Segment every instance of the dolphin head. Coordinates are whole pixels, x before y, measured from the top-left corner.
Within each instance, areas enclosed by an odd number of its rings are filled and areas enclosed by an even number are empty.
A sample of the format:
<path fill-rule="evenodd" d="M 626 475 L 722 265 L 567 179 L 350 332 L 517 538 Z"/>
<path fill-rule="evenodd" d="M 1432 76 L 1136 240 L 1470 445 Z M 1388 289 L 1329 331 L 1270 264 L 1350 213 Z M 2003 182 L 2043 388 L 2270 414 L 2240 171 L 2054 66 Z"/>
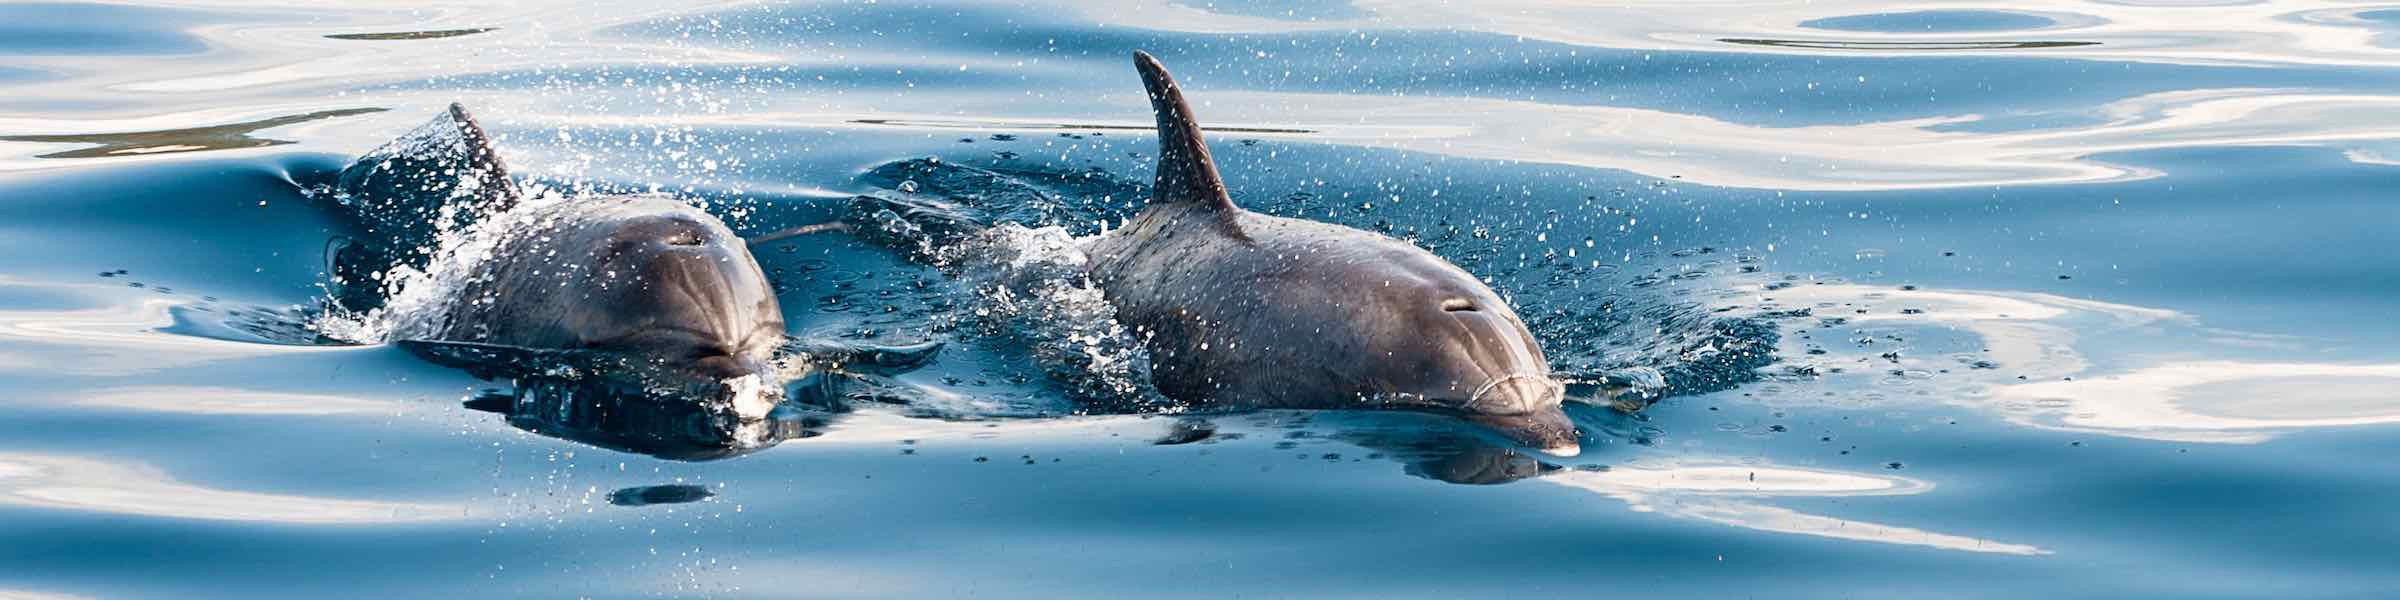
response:
<path fill-rule="evenodd" d="M 1413 253 L 1380 263 L 1397 269 L 1377 274 L 1386 281 L 1364 287 L 1377 291 L 1371 301 L 1358 304 L 1358 318 L 1384 322 L 1382 326 L 1358 328 L 1373 335 L 1363 343 L 1376 393 L 1404 407 L 1454 414 L 1497 431 L 1519 443 L 1556 456 L 1573 456 L 1580 453 L 1579 433 L 1563 408 L 1563 384 L 1554 377 L 1534 336 L 1502 298 L 1468 274 L 1429 255 Z"/>
<path fill-rule="evenodd" d="M 784 389 L 773 358 L 785 338 L 785 326 L 775 294 L 746 244 L 716 218 L 668 197 L 635 197 L 602 199 L 601 216 L 572 234 L 589 257 L 576 267 L 585 270 L 578 291 L 558 306 L 555 331 L 573 332 L 576 347 L 640 360 L 646 384 L 659 391 L 689 395 L 709 406 L 726 426 L 762 421 L 782 398 Z"/>
<path fill-rule="evenodd" d="M 726 429 L 762 422 L 784 393 L 773 358 L 783 339 L 784 324 L 772 289 L 746 244 L 714 216 L 664 195 L 552 198 L 550 203 L 518 189 L 486 132 L 462 106 L 453 103 L 445 113 L 344 168 L 337 182 L 363 241 L 344 245 L 331 270 L 344 285 L 338 301 L 359 311 L 384 305 L 383 274 L 395 265 L 433 270 L 438 239 L 452 235 L 491 235 L 488 256 L 478 253 L 468 271 L 443 280 L 459 282 L 454 294 L 444 289 L 443 312 L 403 334 L 426 354 L 525 359 L 534 363 L 560 363 L 628 384 L 674 408 L 707 411 Z M 443 342 L 481 346 L 443 350 L 426 344 Z"/>

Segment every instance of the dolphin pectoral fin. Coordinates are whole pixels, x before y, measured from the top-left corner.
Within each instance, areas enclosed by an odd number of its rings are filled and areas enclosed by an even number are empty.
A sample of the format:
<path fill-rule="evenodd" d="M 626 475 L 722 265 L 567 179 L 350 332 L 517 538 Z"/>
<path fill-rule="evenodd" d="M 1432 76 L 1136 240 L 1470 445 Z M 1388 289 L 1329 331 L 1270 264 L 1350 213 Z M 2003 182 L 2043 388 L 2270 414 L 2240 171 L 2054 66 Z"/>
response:
<path fill-rule="evenodd" d="M 847 371 L 881 375 L 892 375 L 912 371 L 930 362 L 946 344 L 934 341 L 911 344 L 889 345 L 819 338 L 796 338 L 787 340 L 783 345 L 785 351 L 805 355 L 811 363 Z"/>
<path fill-rule="evenodd" d="M 1160 150 L 1152 201 L 1153 206 L 1188 205 L 1211 214 L 1213 222 L 1227 235 L 1247 240 L 1236 219 L 1240 210 L 1232 201 L 1203 139 L 1201 127 L 1177 84 L 1159 61 L 1146 52 L 1135 51 L 1134 61 L 1154 110 Z"/>
<path fill-rule="evenodd" d="M 1492 429 L 1516 442 L 1550 455 L 1560 457 L 1572 457 L 1580 454 L 1580 432 L 1562 408 L 1552 407 L 1530 413 L 1505 415 L 1476 414 L 1464 416 L 1466 420 Z"/>

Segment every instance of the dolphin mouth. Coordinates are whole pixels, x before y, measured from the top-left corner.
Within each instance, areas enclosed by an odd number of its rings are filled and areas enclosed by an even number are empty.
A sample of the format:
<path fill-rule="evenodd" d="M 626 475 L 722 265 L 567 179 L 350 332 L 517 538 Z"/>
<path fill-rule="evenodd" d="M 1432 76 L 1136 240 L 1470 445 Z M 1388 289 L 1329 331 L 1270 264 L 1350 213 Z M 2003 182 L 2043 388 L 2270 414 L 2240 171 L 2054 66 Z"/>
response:
<path fill-rule="evenodd" d="M 1496 431 L 1518 443 L 1552 456 L 1564 458 L 1580 455 L 1580 433 L 1562 407 L 1553 406 L 1523 414 L 1468 414 L 1464 419 Z"/>
<path fill-rule="evenodd" d="M 1539 408 L 1532 406 L 1507 406 L 1486 408 L 1482 406 L 1486 397 L 1494 391 L 1505 388 L 1514 389 L 1521 386 L 1509 385 L 1518 382 L 1532 382 L 1548 392 L 1542 396 L 1553 399 L 1564 399 L 1564 385 L 1554 378 L 1544 374 L 1530 373 L 1516 373 L 1491 380 L 1476 389 L 1470 396 L 1463 408 L 1469 411 L 1487 413 L 1512 413 Z M 1554 407 L 1557 401 L 1542 403 Z"/>

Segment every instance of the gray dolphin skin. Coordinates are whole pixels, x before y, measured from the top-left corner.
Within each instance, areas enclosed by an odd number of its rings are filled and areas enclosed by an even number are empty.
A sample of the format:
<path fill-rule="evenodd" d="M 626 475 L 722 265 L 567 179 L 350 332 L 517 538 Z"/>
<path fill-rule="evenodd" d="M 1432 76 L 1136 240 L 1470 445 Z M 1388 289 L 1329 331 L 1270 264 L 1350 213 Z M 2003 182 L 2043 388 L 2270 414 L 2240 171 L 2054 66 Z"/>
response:
<path fill-rule="evenodd" d="M 581 199 L 525 209 L 533 227 L 510 235 L 459 291 L 460 303 L 445 317 L 433 339 L 539 349 L 573 350 L 637 357 L 660 369 L 668 379 L 650 383 L 689 386 L 727 385 L 726 417 L 739 421 L 762 420 L 783 395 L 773 358 L 784 341 L 785 324 L 771 286 L 744 242 L 715 217 L 669 197 L 638 195 Z"/>
<path fill-rule="evenodd" d="M 644 393 L 664 394 L 699 403 L 717 429 L 727 431 L 763 421 L 785 394 L 774 360 L 785 341 L 785 323 L 771 285 L 744 241 L 713 215 L 660 194 L 584 197 L 539 204 L 526 204 L 483 131 L 463 107 L 453 104 L 445 114 L 385 147 L 369 153 L 341 175 L 341 188 L 360 213 L 361 227 L 372 240 L 358 244 L 350 267 L 335 270 L 346 279 L 375 278 L 392 265 L 425 265 L 437 235 L 506 213 L 512 224 L 456 290 L 449 310 L 398 343 L 412 352 L 443 364 L 495 372 L 493 362 L 548 362 L 579 366 L 634 380 Z"/>
<path fill-rule="evenodd" d="M 1153 199 L 1137 217 L 1090 245 L 1091 275 L 1126 326 L 1133 328 L 1152 354 L 1154 383 L 1168 397 L 1196 404 L 1289 408 L 1383 408 L 1452 414 L 1497 431 L 1518 442 L 1560 457 L 1579 454 L 1579 433 L 1562 408 L 1563 391 L 1529 330 L 1501 297 L 1464 270 L 1412 244 L 1369 232 L 1331 224 L 1250 213 L 1233 204 L 1204 143 L 1190 106 L 1162 64 L 1145 52 L 1133 55 L 1156 114 L 1160 150 Z"/>

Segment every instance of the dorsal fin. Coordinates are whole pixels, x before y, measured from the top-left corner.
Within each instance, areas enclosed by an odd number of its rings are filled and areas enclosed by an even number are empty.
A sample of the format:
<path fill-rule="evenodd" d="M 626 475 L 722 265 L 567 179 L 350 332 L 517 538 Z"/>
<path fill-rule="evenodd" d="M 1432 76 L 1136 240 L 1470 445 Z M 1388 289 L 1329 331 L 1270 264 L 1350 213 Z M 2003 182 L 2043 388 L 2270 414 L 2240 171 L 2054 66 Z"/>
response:
<path fill-rule="evenodd" d="M 461 104 L 451 103 L 443 114 L 364 155 L 340 173 L 338 184 L 374 232 L 387 236 L 419 236 L 458 228 L 478 218 L 511 209 L 521 197 L 487 134 Z M 417 244 L 423 241 L 411 240 L 402 243 Z M 441 222 L 444 215 L 454 220 Z"/>
<path fill-rule="evenodd" d="M 1160 62 L 1146 52 L 1135 51 L 1134 62 L 1141 75 L 1156 116 L 1160 152 L 1152 201 L 1156 205 L 1185 204 L 1212 212 L 1229 233 L 1241 236 L 1235 220 L 1240 210 L 1232 202 L 1202 137 L 1201 129 L 1179 87 Z"/>
<path fill-rule="evenodd" d="M 336 278 L 343 283 L 342 304 L 354 308 L 376 306 L 381 302 L 377 273 L 399 266 L 424 267 L 443 233 L 461 230 L 477 220 L 512 208 L 521 196 L 484 130 L 461 105 L 454 103 L 430 121 L 363 155 L 337 175 L 336 189 L 358 230 L 334 258 Z"/>
<path fill-rule="evenodd" d="M 468 148 L 470 172 L 479 182 L 478 195 L 484 211 L 494 213 L 513 208 L 520 196 L 492 142 L 482 127 L 460 103 L 454 102 L 448 106 L 449 115 L 460 130 Z"/>

